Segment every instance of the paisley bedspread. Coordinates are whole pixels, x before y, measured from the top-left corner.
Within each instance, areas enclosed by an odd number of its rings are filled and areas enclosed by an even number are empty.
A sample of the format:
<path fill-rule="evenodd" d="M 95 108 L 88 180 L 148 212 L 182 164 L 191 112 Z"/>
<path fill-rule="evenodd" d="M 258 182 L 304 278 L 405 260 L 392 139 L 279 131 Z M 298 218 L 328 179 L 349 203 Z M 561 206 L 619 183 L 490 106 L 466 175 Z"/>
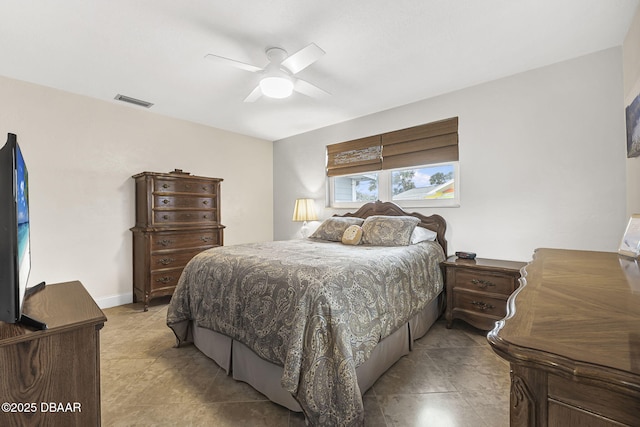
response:
<path fill-rule="evenodd" d="M 335 242 L 302 239 L 220 247 L 205 251 L 194 257 L 184 270 L 169 306 L 167 323 L 175 332 L 179 345 L 188 340 L 187 322 L 194 320 L 199 326 L 217 331 L 245 344 L 261 357 L 283 367 L 284 373 L 280 384 L 298 400 L 310 425 L 363 425 L 363 404 L 354 369 L 365 361 L 379 341 L 392 333 L 422 309 L 442 290 L 443 281 L 439 265 L 445 258 L 441 248 L 436 242 L 423 242 L 415 245 L 392 247 L 370 246 L 350 246 Z"/>

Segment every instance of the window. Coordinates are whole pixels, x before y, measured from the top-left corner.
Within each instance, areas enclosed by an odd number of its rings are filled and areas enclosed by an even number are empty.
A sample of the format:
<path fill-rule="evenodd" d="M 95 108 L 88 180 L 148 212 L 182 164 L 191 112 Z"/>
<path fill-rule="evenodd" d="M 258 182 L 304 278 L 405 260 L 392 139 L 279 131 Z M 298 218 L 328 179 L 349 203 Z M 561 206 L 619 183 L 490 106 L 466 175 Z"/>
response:
<path fill-rule="evenodd" d="M 458 117 L 448 119 L 386 133 L 330 145 L 327 146 L 327 171 L 330 206 L 350 208 L 357 207 L 368 201 L 392 201 L 403 207 L 440 206 L 459 206 L 458 137 Z"/>
<path fill-rule="evenodd" d="M 391 201 L 403 207 L 450 207 L 459 206 L 459 192 L 457 188 L 458 178 L 458 161 L 439 164 L 425 165 L 409 168 L 386 170 L 342 176 L 329 177 L 329 203 L 333 207 L 356 208 L 367 202 L 376 200 Z"/>

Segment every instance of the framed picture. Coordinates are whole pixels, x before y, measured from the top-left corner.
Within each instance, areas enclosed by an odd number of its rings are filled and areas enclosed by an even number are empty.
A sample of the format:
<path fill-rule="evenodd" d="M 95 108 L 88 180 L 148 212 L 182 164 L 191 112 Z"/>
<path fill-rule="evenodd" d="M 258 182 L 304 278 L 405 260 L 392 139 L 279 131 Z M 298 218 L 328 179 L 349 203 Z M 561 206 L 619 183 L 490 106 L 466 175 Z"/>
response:
<path fill-rule="evenodd" d="M 640 156 L 640 94 L 626 107 L 625 113 L 626 117 L 627 150 L 627 157 L 630 158 Z"/>
<path fill-rule="evenodd" d="M 626 135 L 627 157 L 631 158 L 640 156 L 640 79 L 639 77 L 635 83 L 625 96 L 625 104 L 628 106 L 625 108 L 626 124 Z"/>
<path fill-rule="evenodd" d="M 636 258 L 640 255 L 640 214 L 633 214 L 630 219 L 622 239 L 618 252 L 621 255 Z"/>

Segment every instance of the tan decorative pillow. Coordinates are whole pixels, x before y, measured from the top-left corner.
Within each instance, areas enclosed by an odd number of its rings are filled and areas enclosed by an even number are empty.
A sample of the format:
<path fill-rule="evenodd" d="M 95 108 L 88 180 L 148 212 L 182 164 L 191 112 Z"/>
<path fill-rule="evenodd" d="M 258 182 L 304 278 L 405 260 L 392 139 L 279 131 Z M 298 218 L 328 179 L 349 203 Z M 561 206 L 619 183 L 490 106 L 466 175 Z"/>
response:
<path fill-rule="evenodd" d="M 350 225 L 344 232 L 342 238 L 342 243 L 349 245 L 357 245 L 360 243 L 363 233 L 363 231 L 361 227 L 357 225 Z"/>
<path fill-rule="evenodd" d="M 367 218 L 362 225 L 363 233 L 362 244 L 380 246 L 394 246 L 409 245 L 412 233 L 416 226 L 420 221 L 418 218 L 410 216 L 372 216 Z"/>

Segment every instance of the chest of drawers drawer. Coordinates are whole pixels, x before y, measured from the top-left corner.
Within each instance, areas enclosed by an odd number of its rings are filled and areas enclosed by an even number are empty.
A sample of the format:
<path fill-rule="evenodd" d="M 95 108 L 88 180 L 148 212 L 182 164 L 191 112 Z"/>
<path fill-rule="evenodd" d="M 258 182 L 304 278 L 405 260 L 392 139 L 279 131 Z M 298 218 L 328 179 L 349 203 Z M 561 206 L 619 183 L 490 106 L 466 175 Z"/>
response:
<path fill-rule="evenodd" d="M 183 250 L 160 253 L 156 253 L 151 255 L 150 267 L 152 272 L 160 269 L 175 268 L 182 268 L 196 255 L 206 249 L 204 248 L 197 248 L 199 249 Z"/>
<path fill-rule="evenodd" d="M 215 209 L 215 200 L 211 197 L 204 197 L 180 195 L 170 195 L 156 194 L 154 197 L 154 209 L 163 208 L 179 208 L 202 209 Z"/>
<path fill-rule="evenodd" d="M 215 211 L 209 210 L 167 210 L 153 209 L 153 226 L 168 226 L 174 224 L 180 224 L 185 225 L 205 223 L 215 223 Z"/>
<path fill-rule="evenodd" d="M 202 230 L 184 232 L 157 232 L 149 235 L 150 243 L 150 248 L 152 252 L 171 250 L 221 245 L 220 234 L 216 229 L 204 229 Z"/>
<path fill-rule="evenodd" d="M 189 181 L 179 179 L 158 177 L 154 181 L 153 188 L 154 193 L 194 193 L 215 195 L 216 191 L 216 185 L 213 183 L 208 181 L 192 180 L 187 180 Z"/>

